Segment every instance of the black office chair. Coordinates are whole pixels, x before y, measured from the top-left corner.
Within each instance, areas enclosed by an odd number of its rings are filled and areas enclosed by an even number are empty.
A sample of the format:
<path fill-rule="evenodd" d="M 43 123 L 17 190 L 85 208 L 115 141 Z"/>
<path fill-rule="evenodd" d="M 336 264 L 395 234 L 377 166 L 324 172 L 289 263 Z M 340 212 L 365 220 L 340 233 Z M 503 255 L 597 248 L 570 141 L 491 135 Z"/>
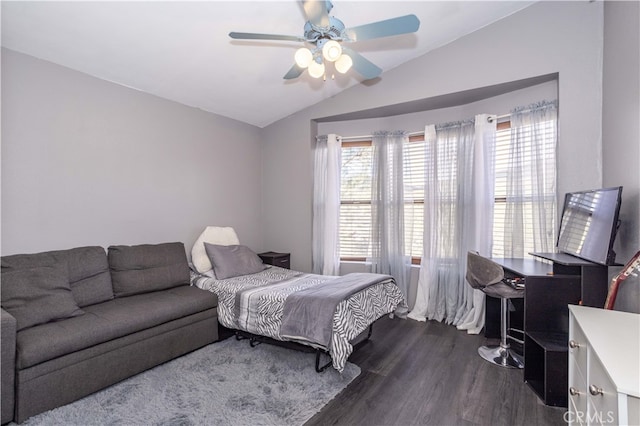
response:
<path fill-rule="evenodd" d="M 494 364 L 507 368 L 517 368 L 522 369 L 524 366 L 524 362 L 521 356 L 511 349 L 507 339 L 512 337 L 508 335 L 508 300 L 515 298 L 524 298 L 524 291 L 519 289 L 515 289 L 508 284 L 502 281 L 504 277 L 504 271 L 502 267 L 489 259 L 472 252 L 468 252 L 467 261 L 467 269 L 466 278 L 471 287 L 479 289 L 489 296 L 501 299 L 501 340 L 499 345 L 486 346 L 482 346 L 478 348 L 479 355 L 486 360 Z"/>

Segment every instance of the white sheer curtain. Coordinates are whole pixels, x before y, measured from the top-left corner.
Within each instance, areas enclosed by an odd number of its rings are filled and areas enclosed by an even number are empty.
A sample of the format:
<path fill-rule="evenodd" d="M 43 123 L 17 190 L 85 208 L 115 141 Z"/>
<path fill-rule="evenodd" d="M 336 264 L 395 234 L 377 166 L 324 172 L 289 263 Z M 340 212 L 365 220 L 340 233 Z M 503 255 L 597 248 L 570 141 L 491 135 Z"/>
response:
<path fill-rule="evenodd" d="M 408 141 L 408 133 L 400 131 L 394 132 L 375 132 L 372 139 L 373 155 L 373 172 L 371 205 L 372 213 L 372 256 L 370 260 L 372 267 L 372 272 L 392 275 L 395 279 L 398 286 L 406 297 L 411 264 L 411 257 L 405 254 L 403 162 L 404 146 Z"/>
<path fill-rule="evenodd" d="M 557 102 L 545 102 L 540 103 L 517 109 L 511 112 L 511 140 L 509 152 L 505 217 L 504 243 L 505 257 L 523 258 L 529 251 L 550 252 L 555 248 L 556 188 L 556 152 L 557 130 Z"/>
<path fill-rule="evenodd" d="M 475 251 L 486 257 L 491 257 L 492 249 L 493 220 L 494 206 L 495 156 L 496 120 L 485 114 L 475 116 L 475 141 L 474 145 L 471 199 L 469 219 L 469 233 L 468 250 Z M 471 305 L 466 307 L 467 313 L 457 327 L 461 330 L 467 330 L 469 334 L 478 334 L 482 330 L 485 320 L 485 295 L 481 290 L 473 289 L 472 294 Z"/>
<path fill-rule="evenodd" d="M 487 115 L 478 115 L 474 121 L 451 123 L 439 126 L 430 125 L 425 128 L 425 139 L 427 150 L 425 189 L 424 244 L 416 303 L 408 318 L 421 321 L 431 319 L 455 325 L 472 333 L 478 333 L 484 324 L 484 296 L 475 292 L 466 282 L 466 255 L 468 250 L 475 250 L 490 256 L 493 192 L 493 155 L 495 135 L 495 121 L 489 122 Z"/>
<path fill-rule="evenodd" d="M 339 247 L 340 187 L 341 151 L 341 138 L 333 133 L 328 135 L 317 137 L 314 152 L 313 230 L 312 235 L 312 265 L 314 273 L 326 275 L 338 275 L 340 270 Z"/>

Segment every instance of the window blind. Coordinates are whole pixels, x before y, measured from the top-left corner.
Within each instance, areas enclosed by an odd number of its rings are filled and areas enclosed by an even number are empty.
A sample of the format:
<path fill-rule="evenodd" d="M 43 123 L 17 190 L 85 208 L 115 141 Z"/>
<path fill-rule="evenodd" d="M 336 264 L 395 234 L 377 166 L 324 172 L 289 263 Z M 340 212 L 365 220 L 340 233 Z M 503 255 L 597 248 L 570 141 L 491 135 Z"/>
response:
<path fill-rule="evenodd" d="M 342 153 L 340 222 L 339 238 L 340 242 L 340 257 L 347 260 L 352 259 L 362 259 L 371 255 L 370 241 L 372 222 L 371 217 L 372 153 L 371 144 L 343 142 Z"/>
<path fill-rule="evenodd" d="M 370 243 L 372 227 L 371 214 L 372 166 L 372 149 L 370 141 L 343 142 L 342 155 L 340 223 L 340 257 L 344 260 L 363 260 L 371 255 L 371 247 Z M 424 136 L 410 137 L 403 151 L 403 174 L 405 209 L 405 253 L 414 257 L 421 257 L 423 236 L 424 186 L 426 162 Z"/>

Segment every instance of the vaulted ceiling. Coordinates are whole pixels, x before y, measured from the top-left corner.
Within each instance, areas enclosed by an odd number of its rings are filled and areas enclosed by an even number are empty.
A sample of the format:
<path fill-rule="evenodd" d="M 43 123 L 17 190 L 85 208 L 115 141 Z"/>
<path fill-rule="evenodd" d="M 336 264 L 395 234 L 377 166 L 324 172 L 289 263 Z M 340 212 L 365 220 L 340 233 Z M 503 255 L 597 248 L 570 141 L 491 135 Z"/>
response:
<path fill-rule="evenodd" d="M 263 127 L 362 82 L 358 73 L 336 74 L 335 79 L 313 79 L 305 72 L 296 80 L 286 80 L 282 78 L 292 65 L 294 52 L 303 44 L 289 41 L 241 41 L 229 39 L 228 33 L 232 31 L 281 34 L 302 36 L 305 19 L 300 2 L 288 1 L 212 1 L 180 2 L 152 1 L 132 2 L 114 1 L 104 2 L 2 1 L 2 45 L 7 48 L 59 64 L 122 85 L 257 126 Z M 422 21 L 417 33 L 355 43 L 351 47 L 386 71 L 479 29 L 530 5 L 532 1 L 335 1 L 331 13 L 350 27 L 413 13 Z M 372 80 L 366 84 L 378 84 L 384 77 L 384 72 L 378 81 Z"/>

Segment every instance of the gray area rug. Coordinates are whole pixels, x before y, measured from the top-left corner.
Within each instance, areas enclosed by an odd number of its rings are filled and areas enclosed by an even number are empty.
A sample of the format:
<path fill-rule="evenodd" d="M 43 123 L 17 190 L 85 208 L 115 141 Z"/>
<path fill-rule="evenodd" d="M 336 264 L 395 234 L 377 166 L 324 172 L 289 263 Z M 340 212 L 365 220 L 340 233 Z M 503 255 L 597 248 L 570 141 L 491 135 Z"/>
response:
<path fill-rule="evenodd" d="M 300 425 L 310 418 L 360 374 L 360 367 L 348 362 L 342 375 L 331 367 L 321 374 L 315 373 L 315 355 L 266 344 L 251 348 L 247 340 L 239 341 L 232 337 L 147 371 L 73 403 L 30 418 L 23 424 L 30 425 L 262 425 Z"/>

